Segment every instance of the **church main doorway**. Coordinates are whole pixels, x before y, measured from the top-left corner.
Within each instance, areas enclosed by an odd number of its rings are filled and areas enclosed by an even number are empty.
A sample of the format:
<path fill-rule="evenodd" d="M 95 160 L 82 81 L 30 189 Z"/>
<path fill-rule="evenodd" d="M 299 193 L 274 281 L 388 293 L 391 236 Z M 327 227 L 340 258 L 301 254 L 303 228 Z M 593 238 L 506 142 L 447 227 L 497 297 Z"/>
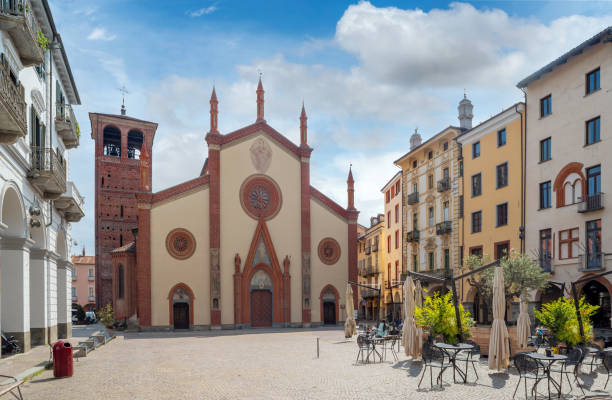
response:
<path fill-rule="evenodd" d="M 251 325 L 254 327 L 268 327 L 272 326 L 272 291 L 258 289 L 251 291 Z"/>
<path fill-rule="evenodd" d="M 327 325 L 334 325 L 336 324 L 335 313 L 335 303 L 330 301 L 326 301 L 323 305 L 324 317 L 324 324 Z"/>
<path fill-rule="evenodd" d="M 173 306 L 173 315 L 174 329 L 189 329 L 189 303 L 174 303 Z"/>

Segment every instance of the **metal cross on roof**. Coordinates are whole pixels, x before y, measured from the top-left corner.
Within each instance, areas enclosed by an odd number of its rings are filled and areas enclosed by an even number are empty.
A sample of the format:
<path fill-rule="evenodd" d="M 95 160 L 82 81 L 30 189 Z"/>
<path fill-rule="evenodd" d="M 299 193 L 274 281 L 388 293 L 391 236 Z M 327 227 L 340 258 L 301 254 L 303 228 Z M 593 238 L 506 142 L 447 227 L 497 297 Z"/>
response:
<path fill-rule="evenodd" d="M 118 89 L 122 94 L 122 102 L 121 111 L 121 115 L 126 115 L 125 102 L 125 95 L 128 94 L 129 94 L 129 92 L 126 88 L 124 84 L 122 87 Z"/>

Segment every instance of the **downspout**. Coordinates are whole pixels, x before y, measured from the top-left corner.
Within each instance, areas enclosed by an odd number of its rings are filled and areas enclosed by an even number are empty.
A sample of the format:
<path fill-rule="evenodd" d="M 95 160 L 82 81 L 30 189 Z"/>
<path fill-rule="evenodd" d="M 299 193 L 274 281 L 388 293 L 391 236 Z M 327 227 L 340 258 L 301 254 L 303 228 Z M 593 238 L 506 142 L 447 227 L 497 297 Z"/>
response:
<path fill-rule="evenodd" d="M 521 129 L 521 225 L 522 231 L 520 231 L 521 236 L 521 254 L 525 253 L 526 232 L 525 225 L 525 210 L 526 192 L 525 188 L 526 184 L 525 166 L 526 160 L 526 140 L 527 128 L 525 123 L 527 114 L 527 100 L 526 93 L 522 88 L 521 90 L 524 96 L 524 115 L 518 111 L 518 103 L 515 107 L 515 112 L 520 113 Z"/>
<path fill-rule="evenodd" d="M 49 104 L 48 109 L 49 113 L 48 117 L 49 135 L 49 143 L 50 155 L 52 150 L 52 121 L 53 87 L 52 82 L 53 56 L 52 50 L 57 44 L 55 41 L 55 35 L 52 41 L 48 46 L 49 60 Z M 44 226 L 48 227 L 53 224 L 53 207 L 54 203 L 52 199 L 49 202 L 49 211 L 50 219 L 49 223 Z"/>

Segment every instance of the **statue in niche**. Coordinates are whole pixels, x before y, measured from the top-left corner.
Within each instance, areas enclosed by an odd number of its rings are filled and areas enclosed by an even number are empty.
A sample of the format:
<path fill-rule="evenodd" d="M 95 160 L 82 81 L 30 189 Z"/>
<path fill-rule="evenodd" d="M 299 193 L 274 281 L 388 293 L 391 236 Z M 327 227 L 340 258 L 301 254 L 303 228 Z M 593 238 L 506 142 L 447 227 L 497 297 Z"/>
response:
<path fill-rule="evenodd" d="M 241 264 L 241 259 L 238 253 L 236 253 L 234 261 L 235 265 L 235 272 L 238 273 L 240 272 Z"/>
<path fill-rule="evenodd" d="M 284 258 L 283 265 L 284 269 L 284 273 L 287 274 L 289 273 L 290 263 L 290 258 L 288 255 Z"/>

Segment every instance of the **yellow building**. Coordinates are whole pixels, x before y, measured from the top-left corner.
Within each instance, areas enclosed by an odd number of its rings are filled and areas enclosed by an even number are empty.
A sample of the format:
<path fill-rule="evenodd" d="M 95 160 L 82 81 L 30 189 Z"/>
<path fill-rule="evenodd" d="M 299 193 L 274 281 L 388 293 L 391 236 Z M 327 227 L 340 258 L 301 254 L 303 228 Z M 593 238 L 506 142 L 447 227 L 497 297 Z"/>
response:
<path fill-rule="evenodd" d="M 462 146 L 464 182 L 464 207 L 463 240 L 464 258 L 473 254 L 494 260 L 500 258 L 512 249 L 523 251 L 522 235 L 524 210 L 523 205 L 524 188 L 523 183 L 525 130 L 524 103 L 517 103 L 459 136 L 457 140 Z M 490 311 L 481 309 L 475 289 L 464 282 L 462 288 L 464 304 L 480 322 L 491 321 Z"/>
<path fill-rule="evenodd" d="M 402 171 L 399 171 L 389 180 L 381 190 L 383 195 L 385 222 L 385 240 L 382 251 L 385 256 L 385 262 L 382 273 L 383 277 L 383 310 L 385 318 L 390 317 L 394 320 L 398 320 L 402 318 L 401 310 L 402 298 L 402 287 L 398 285 L 403 271 L 402 252 Z"/>
<path fill-rule="evenodd" d="M 370 227 L 358 238 L 358 281 L 362 286 L 359 286 L 359 319 L 372 320 L 376 320 L 383 317 L 382 303 L 378 292 L 383 288 L 383 267 L 385 264 L 385 251 L 383 251 L 383 246 L 385 235 L 385 218 L 382 213 L 370 218 Z M 370 287 L 369 289 L 363 286 Z"/>

